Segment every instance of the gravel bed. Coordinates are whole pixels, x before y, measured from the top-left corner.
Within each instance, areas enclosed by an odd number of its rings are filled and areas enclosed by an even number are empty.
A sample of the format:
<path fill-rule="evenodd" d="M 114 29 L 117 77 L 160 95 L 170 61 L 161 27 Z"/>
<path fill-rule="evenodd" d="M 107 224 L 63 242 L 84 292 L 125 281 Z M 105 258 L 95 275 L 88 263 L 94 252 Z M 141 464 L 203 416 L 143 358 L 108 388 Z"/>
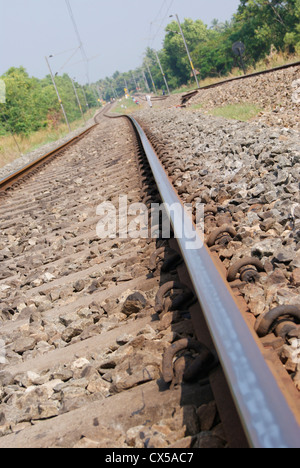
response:
<path fill-rule="evenodd" d="M 225 105 L 232 104 L 247 103 L 256 104 L 262 111 L 254 120 L 264 123 L 270 126 L 276 126 L 296 129 L 300 131 L 300 121 L 299 117 L 300 105 L 299 92 L 297 93 L 296 81 L 300 79 L 300 65 L 283 70 L 280 70 L 270 73 L 228 83 L 216 88 L 202 90 L 193 98 L 187 104 L 188 107 L 198 104 L 202 105 L 204 111 L 208 112 L 216 107 L 221 107 Z"/>

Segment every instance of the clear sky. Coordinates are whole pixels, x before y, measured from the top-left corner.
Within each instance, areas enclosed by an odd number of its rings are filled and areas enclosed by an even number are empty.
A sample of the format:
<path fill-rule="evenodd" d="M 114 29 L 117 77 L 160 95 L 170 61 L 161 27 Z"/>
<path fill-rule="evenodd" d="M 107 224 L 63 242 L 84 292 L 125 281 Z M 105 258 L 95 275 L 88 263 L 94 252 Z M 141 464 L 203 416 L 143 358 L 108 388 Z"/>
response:
<path fill-rule="evenodd" d="M 177 13 L 182 22 L 185 18 L 200 19 L 209 26 L 215 17 L 221 21 L 230 20 L 237 9 L 241 0 L 93 0 L 69 0 L 86 54 L 89 59 L 89 72 L 91 82 L 110 76 L 116 71 L 125 72 L 141 65 L 146 47 L 150 46 L 158 50 L 162 48 L 165 27 L 173 20 L 168 16 Z M 82 83 L 86 82 L 86 74 L 80 50 L 78 50 L 68 63 L 72 53 L 79 45 L 65 0 L 0 0 L 0 76 L 11 67 L 24 66 L 32 77 L 43 78 L 48 72 L 45 56 L 54 55 L 50 62 L 54 72 L 66 72 Z"/>

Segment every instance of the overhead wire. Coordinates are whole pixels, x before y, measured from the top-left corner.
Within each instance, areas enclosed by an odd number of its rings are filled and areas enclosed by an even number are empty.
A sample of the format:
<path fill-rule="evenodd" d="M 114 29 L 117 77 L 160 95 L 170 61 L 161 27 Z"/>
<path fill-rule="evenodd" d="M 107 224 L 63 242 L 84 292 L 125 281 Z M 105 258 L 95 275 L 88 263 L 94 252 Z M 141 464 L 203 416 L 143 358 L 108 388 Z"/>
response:
<path fill-rule="evenodd" d="M 162 19 L 160 24 L 156 32 L 152 38 L 151 39 L 149 45 L 149 49 L 152 46 L 154 41 L 158 35 L 163 26 L 164 23 L 173 5 L 175 0 L 171 0 L 169 6 L 166 5 L 167 6 L 167 10 L 163 18 Z M 157 14 L 156 19 L 158 18 L 160 13 L 165 5 L 167 2 L 167 0 L 165 0 L 160 10 L 158 16 Z"/>
<path fill-rule="evenodd" d="M 61 67 L 59 70 L 60 73 L 77 53 L 79 49 L 79 46 L 68 59 Z"/>
<path fill-rule="evenodd" d="M 89 74 L 89 61 L 83 44 L 79 31 L 69 0 L 65 0 L 71 20 L 73 24 L 76 35 L 79 42 L 79 47 L 81 51 L 82 57 L 86 65 L 86 71 L 88 82 L 89 83 L 90 83 Z"/>
<path fill-rule="evenodd" d="M 77 52 L 78 48 L 79 47 L 75 48 L 74 48 L 59 52 L 55 54 L 52 54 L 52 57 L 55 57 L 66 54 L 66 53 L 75 51 L 76 50 Z"/>
<path fill-rule="evenodd" d="M 152 39 L 151 32 L 152 34 L 152 26 L 157 22 L 164 7 L 167 2 L 167 0 L 164 0 L 161 6 L 159 11 L 156 16 L 151 22 L 150 25 L 149 38 L 149 42 L 148 47 L 150 47 L 150 42 Z"/>

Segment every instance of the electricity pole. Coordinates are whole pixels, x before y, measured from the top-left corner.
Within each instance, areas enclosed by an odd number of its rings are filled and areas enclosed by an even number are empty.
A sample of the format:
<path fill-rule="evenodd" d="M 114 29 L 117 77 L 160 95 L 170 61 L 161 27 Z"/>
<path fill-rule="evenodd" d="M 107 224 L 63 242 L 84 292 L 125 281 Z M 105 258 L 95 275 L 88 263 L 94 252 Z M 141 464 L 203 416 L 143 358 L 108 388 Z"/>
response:
<path fill-rule="evenodd" d="M 71 78 L 72 83 L 73 87 L 76 97 L 80 111 L 82 115 L 82 117 L 85 123 L 86 123 L 86 121 L 82 108 L 79 98 L 75 85 L 74 80 Z"/>
<path fill-rule="evenodd" d="M 200 87 L 197 76 L 196 71 L 194 67 L 190 53 L 188 47 L 184 34 L 182 29 L 178 15 L 176 14 L 177 23 L 178 23 L 181 35 L 183 39 L 184 43 L 187 53 L 190 63 L 195 80 L 197 84 L 197 87 L 200 88 Z M 173 15 L 170 15 L 170 17 L 173 17 Z"/>
<path fill-rule="evenodd" d="M 84 88 L 84 86 L 82 86 L 81 89 L 84 96 L 85 101 L 87 110 L 90 114 L 90 108 L 88 103 L 86 94 Z"/>
<path fill-rule="evenodd" d="M 150 76 L 154 90 L 156 95 L 157 95 L 157 90 L 152 76 L 150 68 L 148 63 L 146 61 L 146 67 L 147 65 L 148 72 Z"/>
<path fill-rule="evenodd" d="M 70 3 L 70 0 L 65 0 L 69 13 L 75 32 L 76 35 L 78 40 L 79 46 L 84 63 L 85 61 L 86 67 L 86 73 L 88 84 L 90 84 L 89 73 L 89 69 L 88 58 L 84 48 L 78 28 L 75 19 Z"/>
<path fill-rule="evenodd" d="M 150 91 L 151 93 L 150 89 L 146 76 L 144 70 L 142 70 L 142 72 L 146 88 L 150 94 Z"/>
<path fill-rule="evenodd" d="M 59 103 L 60 103 L 64 116 L 70 132 L 71 132 L 71 128 L 65 111 L 63 104 L 58 91 L 53 74 L 51 69 L 50 64 L 47 57 L 45 57 L 46 62 L 48 66 L 52 80 L 54 87 L 55 88 Z"/>
<path fill-rule="evenodd" d="M 168 94 L 170 95 L 170 91 L 168 85 L 165 74 L 162 67 L 158 54 L 156 50 L 154 50 L 156 57 L 158 63 L 163 77 L 164 79 Z"/>
<path fill-rule="evenodd" d="M 90 88 L 94 95 L 94 97 L 96 101 L 98 106 L 101 107 L 100 103 L 99 98 L 97 95 L 95 88 L 91 85 L 89 83 L 89 88 Z"/>
<path fill-rule="evenodd" d="M 138 90 L 138 85 L 134 74 L 132 71 L 132 76 L 135 84 L 136 90 L 137 92 Z"/>

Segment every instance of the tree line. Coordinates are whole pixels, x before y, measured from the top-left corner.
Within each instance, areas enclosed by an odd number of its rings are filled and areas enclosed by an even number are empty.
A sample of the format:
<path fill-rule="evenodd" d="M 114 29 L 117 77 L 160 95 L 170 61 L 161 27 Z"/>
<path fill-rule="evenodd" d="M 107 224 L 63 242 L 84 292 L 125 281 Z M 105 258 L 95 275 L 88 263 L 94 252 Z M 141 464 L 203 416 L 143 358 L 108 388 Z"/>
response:
<path fill-rule="evenodd" d="M 189 48 L 194 66 L 200 78 L 227 76 L 238 64 L 237 59 L 232 50 L 233 43 L 240 41 L 244 43 L 246 49 L 244 59 L 246 67 L 253 66 L 260 60 L 269 55 L 272 48 L 292 54 L 300 54 L 300 0 L 240 0 L 238 10 L 231 20 L 224 23 L 214 20 L 209 27 L 200 20 L 185 19 L 181 26 Z M 30 77 L 24 68 L 10 68 L 1 78 L 6 84 L 6 104 L 0 104 L 0 135 L 9 132 L 25 135 L 45 127 L 54 126 L 63 120 L 61 109 L 50 76 L 40 79 Z M 82 108 L 87 111 L 86 100 L 89 107 L 97 107 L 98 90 L 105 101 L 124 95 L 124 88 L 134 92 L 137 88 L 146 91 L 155 87 L 161 91 L 166 87 L 154 50 L 147 48 L 142 66 L 134 70 L 123 73 L 116 71 L 113 76 L 100 80 L 91 87 L 86 85 L 81 87 L 76 83 Z M 156 51 L 171 90 L 188 84 L 192 79 L 191 67 L 179 29 L 177 21 L 173 21 L 166 27 L 162 50 Z M 70 77 L 66 74 L 55 78 L 63 104 L 70 122 L 79 119 L 81 115 Z"/>
<path fill-rule="evenodd" d="M 214 20 L 209 28 L 200 20 L 185 19 L 181 25 L 192 59 L 193 64 L 198 74 L 199 79 L 225 76 L 233 70 L 233 68 L 240 65 L 239 60 L 233 53 L 232 48 L 234 43 L 240 41 L 244 43 L 246 49 L 244 59 L 246 67 L 254 66 L 260 60 L 269 55 L 271 50 L 293 54 L 300 54 L 300 0 L 240 0 L 240 4 L 236 13 L 231 20 L 224 23 Z M 170 88 L 175 89 L 187 84 L 192 78 L 191 67 L 179 29 L 177 21 L 172 21 L 167 27 L 162 49 L 157 53 Z M 101 80 L 98 83 L 106 100 L 118 95 L 124 94 L 124 82 L 128 84 L 129 90 L 134 90 L 137 82 L 144 91 L 148 85 L 153 90 L 152 79 L 158 89 L 165 89 L 165 83 L 154 51 L 148 47 L 145 53 L 145 59 L 142 67 L 126 73 L 116 72 L 112 77 Z M 145 84 L 145 78 L 144 73 L 148 84 Z"/>

